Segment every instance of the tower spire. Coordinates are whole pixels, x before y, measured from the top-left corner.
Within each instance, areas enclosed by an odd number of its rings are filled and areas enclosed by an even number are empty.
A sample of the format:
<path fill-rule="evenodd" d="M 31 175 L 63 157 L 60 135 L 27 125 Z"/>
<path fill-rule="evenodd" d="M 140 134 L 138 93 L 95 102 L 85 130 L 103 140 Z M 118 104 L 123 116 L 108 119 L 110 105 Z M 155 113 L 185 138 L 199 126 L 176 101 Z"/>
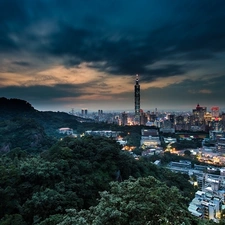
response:
<path fill-rule="evenodd" d="M 140 75 L 136 74 L 136 81 L 134 86 L 134 90 L 135 106 L 135 123 L 139 124 L 140 126 L 140 89 L 139 80 L 139 76 Z"/>
<path fill-rule="evenodd" d="M 139 76 L 140 75 L 136 74 L 136 85 L 138 85 L 139 81 Z"/>

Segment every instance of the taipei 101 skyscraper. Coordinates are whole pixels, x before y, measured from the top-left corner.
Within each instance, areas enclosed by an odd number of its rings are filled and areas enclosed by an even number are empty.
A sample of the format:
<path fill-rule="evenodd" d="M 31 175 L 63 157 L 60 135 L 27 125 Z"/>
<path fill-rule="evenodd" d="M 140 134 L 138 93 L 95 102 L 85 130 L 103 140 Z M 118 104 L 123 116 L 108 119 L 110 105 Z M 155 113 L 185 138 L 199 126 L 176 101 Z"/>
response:
<path fill-rule="evenodd" d="M 140 125 L 140 92 L 139 77 L 137 73 L 136 78 L 136 79 L 134 87 L 134 91 L 135 105 L 135 123 L 139 125 Z"/>

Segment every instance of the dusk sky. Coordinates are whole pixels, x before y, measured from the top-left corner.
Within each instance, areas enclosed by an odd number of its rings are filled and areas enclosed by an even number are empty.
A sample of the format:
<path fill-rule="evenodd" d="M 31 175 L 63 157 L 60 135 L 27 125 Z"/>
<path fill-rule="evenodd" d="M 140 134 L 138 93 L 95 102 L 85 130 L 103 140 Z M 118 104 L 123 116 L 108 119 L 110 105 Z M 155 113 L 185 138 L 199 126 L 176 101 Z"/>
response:
<path fill-rule="evenodd" d="M 202 106 L 206 106 L 209 110 L 213 105 L 225 109 L 225 0 L 220 0 L 0 0 L 0 97 L 17 98 L 29 101 L 37 110 L 70 111 L 73 107 L 76 112 L 83 108 L 93 111 L 100 109 L 105 110 L 134 110 L 134 93 L 135 75 L 139 74 L 141 89 L 141 108 L 146 111 L 171 109 L 193 109 L 198 103 Z"/>

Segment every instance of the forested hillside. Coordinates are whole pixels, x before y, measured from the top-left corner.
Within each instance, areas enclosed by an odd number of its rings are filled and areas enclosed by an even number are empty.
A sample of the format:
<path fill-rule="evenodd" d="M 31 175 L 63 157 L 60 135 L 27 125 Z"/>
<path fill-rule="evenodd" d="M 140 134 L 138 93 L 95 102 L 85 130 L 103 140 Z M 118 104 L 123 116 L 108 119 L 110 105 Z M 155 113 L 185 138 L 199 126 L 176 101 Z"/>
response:
<path fill-rule="evenodd" d="M 79 120 L 80 119 L 76 117 L 63 112 L 42 112 L 35 109 L 33 107 L 31 104 L 23 100 L 18 99 L 14 99 L 0 98 L 0 152 L 6 152 L 18 147 L 29 152 L 37 152 L 45 150 L 52 146 L 52 145 L 60 136 L 57 131 L 60 127 L 70 127 L 75 130 L 83 129 Z"/>
<path fill-rule="evenodd" d="M 68 114 L 64 112 L 58 112 L 44 111 L 44 112 L 34 109 L 32 105 L 26 101 L 18 99 L 14 99 L 0 98 L 0 122 L 6 120 L 11 121 L 11 120 L 16 118 L 17 119 L 23 118 L 24 119 L 31 119 L 35 121 L 38 125 L 43 127 L 45 131 L 48 136 L 55 136 L 56 132 L 57 129 L 61 127 L 70 127 L 74 129 L 75 130 L 80 128 L 79 117 L 74 116 Z"/>
<path fill-rule="evenodd" d="M 81 138 L 65 137 L 61 140 L 57 136 L 56 128 L 67 126 L 77 130 L 83 131 L 87 129 L 104 129 L 110 126 L 117 130 L 119 128 L 114 125 L 87 123 L 80 123 L 76 117 L 65 113 L 57 112 L 40 112 L 36 110 L 24 100 L 0 98 L 0 225 L 54 225 L 58 224 L 65 225 L 74 224 L 82 225 L 97 224 L 101 225 L 128 224 L 138 225 L 147 224 L 211 224 L 207 221 L 199 221 L 192 217 L 187 210 L 188 204 L 193 197 L 195 190 L 188 180 L 189 176 L 173 173 L 166 169 L 157 167 L 146 159 L 135 160 L 131 155 L 121 150 L 121 146 L 115 141 L 109 138 L 86 136 Z M 140 127 L 131 127 L 133 136 L 140 136 Z M 127 130 L 122 130 L 126 136 Z"/>
<path fill-rule="evenodd" d="M 0 122 L 0 152 L 9 152 L 9 151 L 14 149 L 15 148 L 20 148 L 24 150 L 26 150 L 30 152 L 36 152 L 41 151 L 45 149 L 48 149 L 54 142 L 53 138 L 48 137 L 45 132 L 44 128 L 37 123 L 34 119 L 24 118 L 25 117 L 19 118 L 14 117 L 16 118 L 14 118 L 10 120 L 4 120 Z"/>
<path fill-rule="evenodd" d="M 164 224 L 165 220 L 171 221 L 172 215 L 180 216 L 179 223 L 184 216 L 184 220 L 196 221 L 187 211 L 187 204 L 193 196 L 194 190 L 188 181 L 186 176 L 173 173 L 167 170 L 161 169 L 146 161 L 136 160 L 125 152 L 121 151 L 120 145 L 114 141 L 106 138 L 89 136 L 91 137 L 76 138 L 66 137 L 48 149 L 39 154 L 31 155 L 26 152 L 18 148 L 1 155 L 0 164 L 0 225 L 6 224 L 23 225 L 37 224 L 46 225 L 57 224 L 61 222 L 64 224 L 128 224 L 129 218 L 132 217 L 134 222 L 129 224 L 142 224 L 144 214 L 146 213 L 146 221 L 150 219 L 153 214 L 157 214 L 157 219 L 151 221 L 159 221 L 162 215 L 164 219 L 159 224 Z M 87 223 L 78 223 L 83 217 L 88 219 Z M 95 217 L 100 222 L 96 223 L 89 222 Z M 106 214 L 111 212 L 115 215 L 110 219 Z M 152 176 L 142 181 L 142 179 L 136 181 L 137 178 L 145 177 Z M 67 219 L 71 217 L 75 223 L 69 223 Z M 139 188 L 137 184 L 144 186 Z M 149 205 L 152 200 L 153 206 Z M 128 180 L 130 176 L 134 179 Z M 98 212 L 103 214 L 97 216 Z M 162 205 L 158 203 L 166 202 Z M 128 204 L 128 209 L 124 206 Z M 117 183 L 110 184 L 113 181 Z M 158 224 L 154 222 L 149 224 Z M 106 211 L 103 210 L 107 207 Z"/>

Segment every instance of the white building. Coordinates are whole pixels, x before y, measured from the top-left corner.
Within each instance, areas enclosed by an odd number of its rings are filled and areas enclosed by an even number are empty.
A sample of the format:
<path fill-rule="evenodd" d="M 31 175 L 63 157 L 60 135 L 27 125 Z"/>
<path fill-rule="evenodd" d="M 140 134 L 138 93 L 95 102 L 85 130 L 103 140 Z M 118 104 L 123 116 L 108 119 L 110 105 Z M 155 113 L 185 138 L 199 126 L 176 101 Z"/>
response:
<path fill-rule="evenodd" d="M 177 139 L 176 138 L 166 137 L 168 138 L 165 137 L 163 138 L 165 143 L 176 143 L 177 141 Z"/>
<path fill-rule="evenodd" d="M 222 208 L 222 199 L 213 195 L 212 193 L 202 191 L 198 191 L 195 193 L 195 197 L 189 205 L 188 209 L 191 214 L 198 217 L 202 217 L 209 220 L 213 220 L 214 222 L 218 222 Z"/>
<path fill-rule="evenodd" d="M 156 147 L 160 145 L 161 145 L 161 141 L 160 141 L 159 137 L 146 136 L 142 136 L 141 139 L 140 143 L 141 147 L 143 145 L 146 147 Z"/>
<path fill-rule="evenodd" d="M 58 132 L 62 134 L 73 135 L 73 129 L 71 128 L 60 128 L 59 127 Z"/>
<path fill-rule="evenodd" d="M 85 135 L 100 136 L 107 137 L 111 137 L 116 138 L 120 132 L 116 131 L 106 130 L 97 130 L 99 131 L 87 130 L 89 131 L 85 131 Z"/>

